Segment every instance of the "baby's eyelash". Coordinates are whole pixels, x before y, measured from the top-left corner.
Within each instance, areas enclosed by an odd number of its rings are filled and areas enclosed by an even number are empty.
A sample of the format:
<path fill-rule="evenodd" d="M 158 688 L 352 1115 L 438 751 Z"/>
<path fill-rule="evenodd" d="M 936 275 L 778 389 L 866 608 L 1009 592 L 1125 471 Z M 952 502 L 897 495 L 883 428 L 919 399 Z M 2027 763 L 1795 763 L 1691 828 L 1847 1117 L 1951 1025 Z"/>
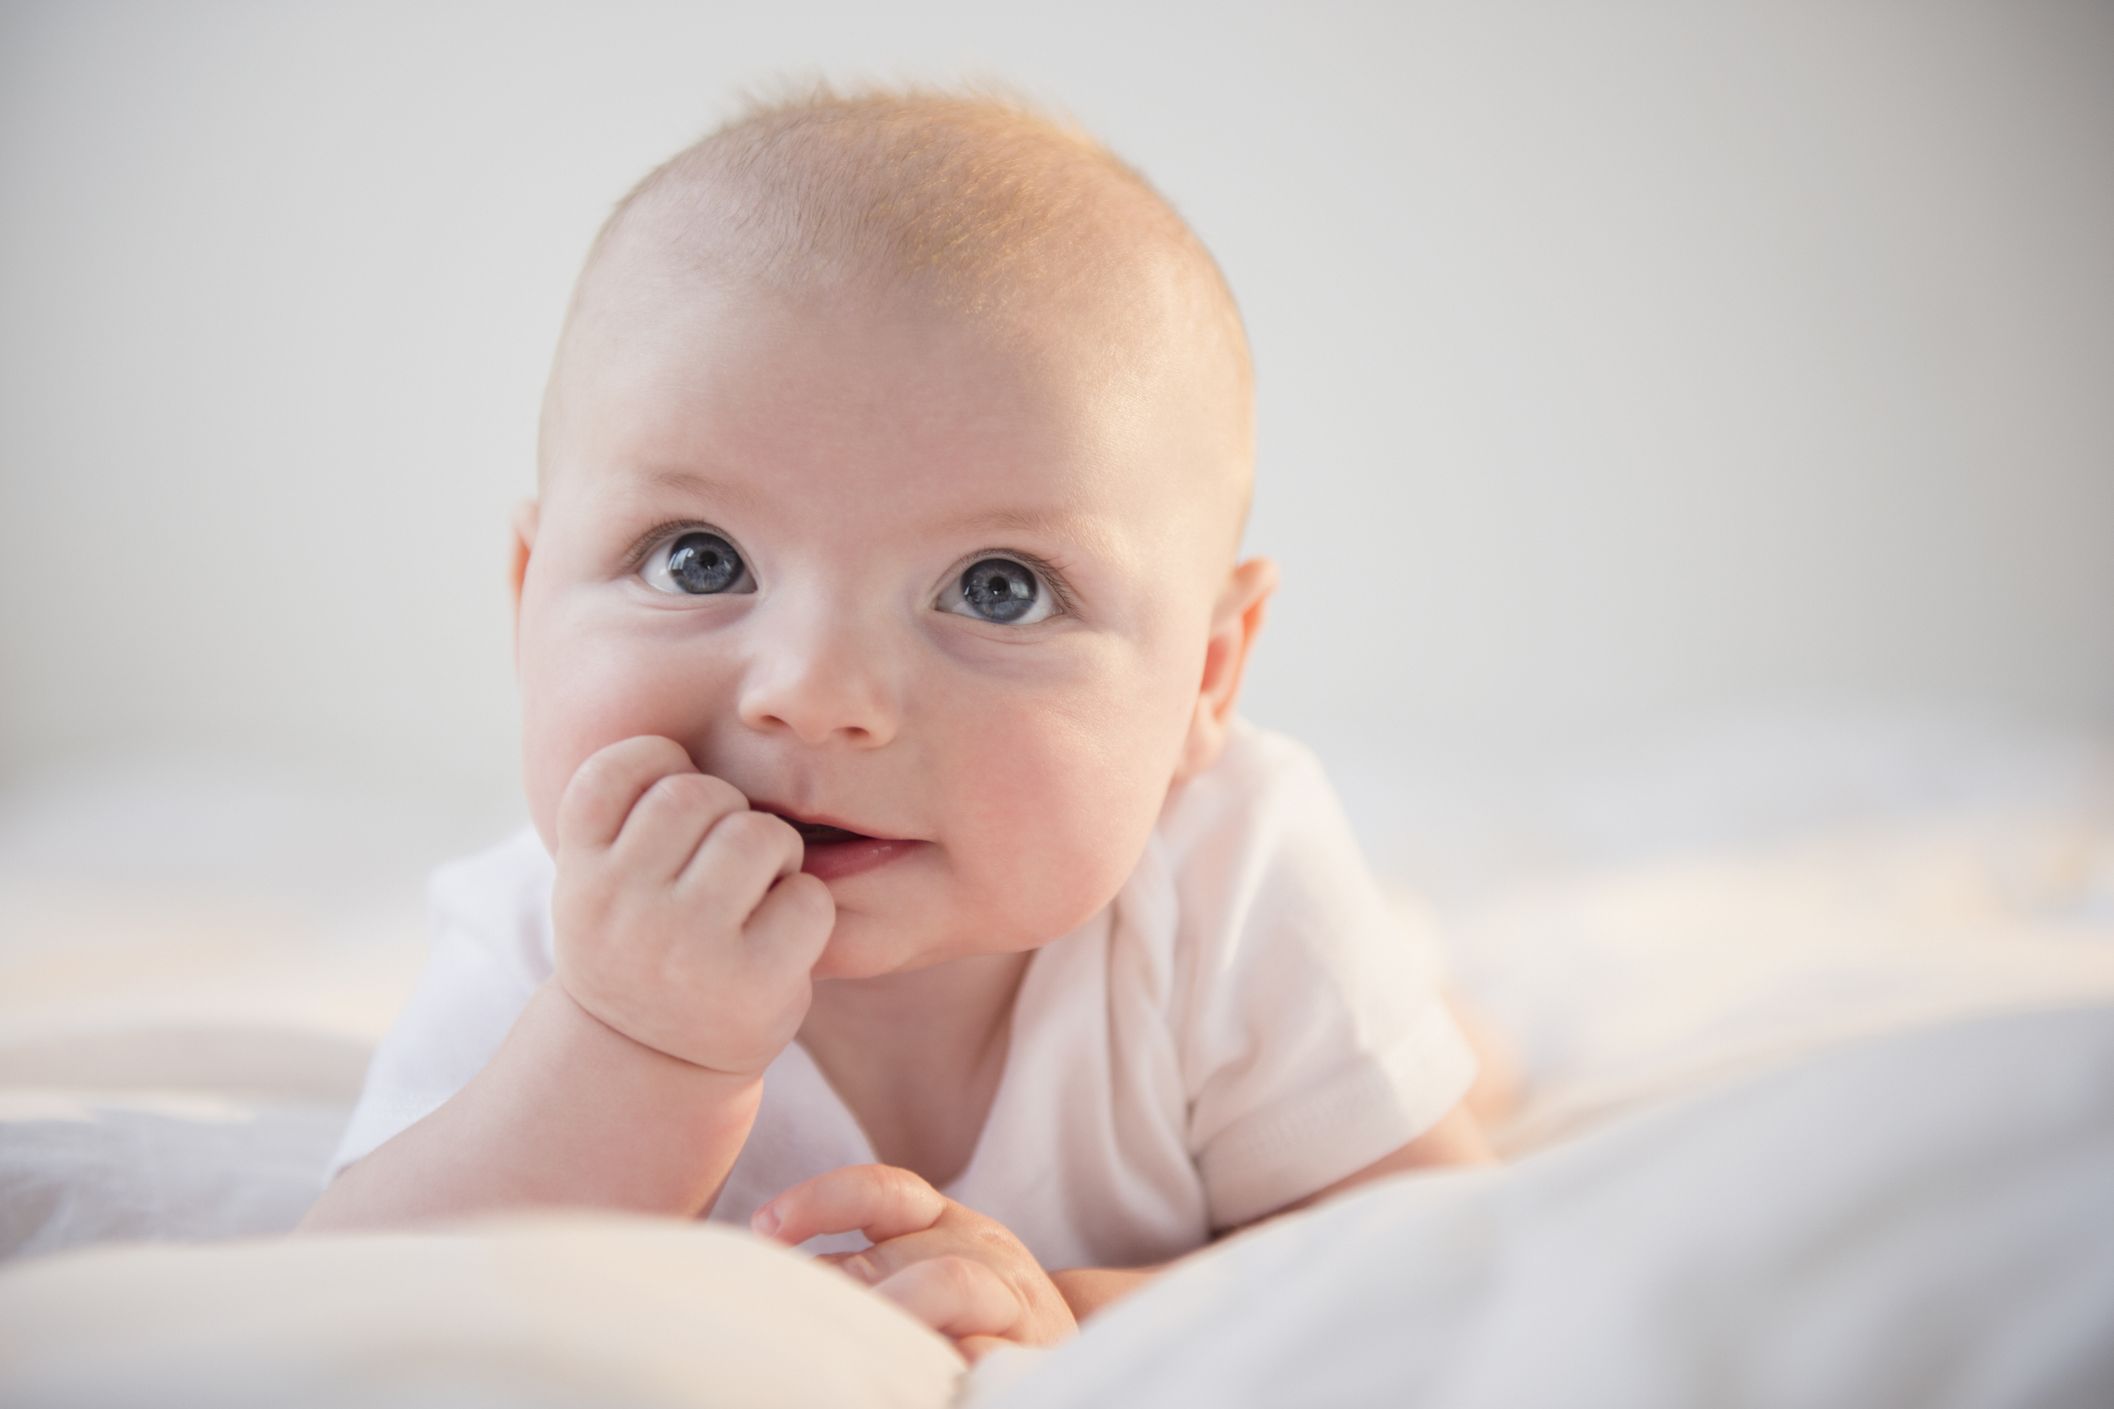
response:
<path fill-rule="evenodd" d="M 653 548 L 666 538 L 685 532 L 700 532 L 720 533 L 714 526 L 696 521 L 680 520 L 664 522 L 649 529 L 633 541 L 623 554 L 622 561 L 625 572 L 634 572 L 641 566 Z"/>
<path fill-rule="evenodd" d="M 1060 609 L 1067 613 L 1075 611 L 1076 603 L 1066 583 L 1067 566 L 1063 563 L 1020 550 L 1005 548 L 981 549 L 963 560 L 963 570 L 986 557 L 1002 557 L 1018 561 L 1035 570 L 1049 586 Z M 653 550 L 663 541 L 686 532 L 705 532 L 723 535 L 713 525 L 693 520 L 676 520 L 657 524 L 635 539 L 623 554 L 622 562 L 625 572 L 636 572 Z"/>

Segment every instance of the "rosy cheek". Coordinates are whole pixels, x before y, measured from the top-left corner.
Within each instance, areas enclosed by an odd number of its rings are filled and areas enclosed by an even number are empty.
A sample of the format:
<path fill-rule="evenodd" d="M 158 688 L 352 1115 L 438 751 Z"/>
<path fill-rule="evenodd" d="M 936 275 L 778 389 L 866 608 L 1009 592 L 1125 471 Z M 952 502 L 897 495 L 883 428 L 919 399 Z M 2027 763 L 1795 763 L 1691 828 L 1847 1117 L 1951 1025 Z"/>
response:
<path fill-rule="evenodd" d="M 1012 924 L 1046 938 L 1072 929 L 1107 901 L 1134 863 L 1142 838 L 1136 822 L 1143 802 L 1135 784 L 1113 774 L 1098 739 L 1079 726 L 1044 720 L 1033 733 L 1012 735 L 1002 747 L 987 747 L 974 767 L 954 774 L 967 781 L 954 795 L 975 799 L 958 833 L 970 839 L 963 862 L 978 878 L 979 888 L 992 904 L 1002 906 Z"/>
<path fill-rule="evenodd" d="M 683 740 L 690 726 L 679 703 L 687 698 L 684 692 L 656 679 L 650 667 L 650 653 L 620 653 L 605 648 L 548 651 L 539 670 L 522 672 L 523 776 L 532 818 L 548 844 L 555 843 L 555 819 L 563 794 L 581 763 L 607 745 L 640 734 L 663 734 Z"/>

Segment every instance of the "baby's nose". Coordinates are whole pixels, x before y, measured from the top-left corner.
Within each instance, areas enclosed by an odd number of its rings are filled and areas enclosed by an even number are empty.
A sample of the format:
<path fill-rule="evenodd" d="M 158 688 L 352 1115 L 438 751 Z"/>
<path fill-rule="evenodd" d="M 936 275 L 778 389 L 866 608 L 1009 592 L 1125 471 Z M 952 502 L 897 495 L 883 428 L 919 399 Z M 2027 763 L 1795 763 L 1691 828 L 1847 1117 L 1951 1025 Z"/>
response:
<path fill-rule="evenodd" d="M 865 748 L 879 747 L 893 739 L 900 713 L 895 676 L 882 633 L 849 616 L 815 612 L 795 621 L 788 611 L 774 621 L 762 622 L 742 685 L 738 713 L 743 723 L 761 732 L 788 731 L 804 743 L 818 747 L 837 740 Z"/>

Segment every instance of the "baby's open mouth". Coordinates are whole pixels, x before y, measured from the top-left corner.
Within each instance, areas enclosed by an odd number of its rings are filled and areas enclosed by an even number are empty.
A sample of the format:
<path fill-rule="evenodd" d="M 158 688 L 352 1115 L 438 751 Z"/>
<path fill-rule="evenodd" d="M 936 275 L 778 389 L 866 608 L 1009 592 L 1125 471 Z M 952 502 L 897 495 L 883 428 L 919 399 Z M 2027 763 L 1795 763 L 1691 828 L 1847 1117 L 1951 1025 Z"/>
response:
<path fill-rule="evenodd" d="M 846 841 L 871 839 L 862 834 L 827 825 L 796 822 L 792 824 L 807 844 L 823 844 Z"/>
<path fill-rule="evenodd" d="M 752 799 L 752 807 L 776 816 L 793 826 L 803 840 L 802 871 L 829 882 L 849 882 L 852 878 L 890 866 L 917 851 L 924 844 L 917 840 L 883 837 L 851 830 L 835 823 L 799 817 L 763 799 Z"/>
<path fill-rule="evenodd" d="M 864 840 L 883 840 L 873 836 L 819 821 L 807 820 L 765 802 L 751 802 L 756 809 L 779 817 L 794 827 L 806 844 L 825 844 Z"/>

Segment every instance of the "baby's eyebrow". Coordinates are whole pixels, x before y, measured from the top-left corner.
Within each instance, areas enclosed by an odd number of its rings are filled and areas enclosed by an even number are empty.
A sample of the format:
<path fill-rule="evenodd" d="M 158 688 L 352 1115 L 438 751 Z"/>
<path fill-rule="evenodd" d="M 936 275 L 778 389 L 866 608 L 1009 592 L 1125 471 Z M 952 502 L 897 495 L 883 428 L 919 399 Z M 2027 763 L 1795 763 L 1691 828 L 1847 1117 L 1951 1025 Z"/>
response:
<path fill-rule="evenodd" d="M 979 510 L 951 517 L 936 525 L 944 533 L 985 530 L 1065 535 L 1089 544 L 1099 544 L 1105 535 L 1092 517 L 1056 507 L 1009 507 Z M 665 465 L 639 466 L 639 477 L 648 484 L 677 491 L 696 493 L 743 513 L 760 513 L 766 496 L 755 487 L 720 479 L 684 467 Z"/>
<path fill-rule="evenodd" d="M 951 533 L 972 530 L 992 530 L 1012 532 L 1078 533 L 1084 526 L 1085 521 L 1070 512 L 1055 509 L 1003 508 L 975 512 L 949 518 L 938 525 L 942 530 Z"/>
<path fill-rule="evenodd" d="M 646 465 L 638 468 L 639 478 L 650 485 L 680 492 L 701 493 L 715 501 L 747 513 L 759 512 L 763 505 L 765 496 L 752 487 L 715 478 L 681 467 L 662 465 Z"/>

